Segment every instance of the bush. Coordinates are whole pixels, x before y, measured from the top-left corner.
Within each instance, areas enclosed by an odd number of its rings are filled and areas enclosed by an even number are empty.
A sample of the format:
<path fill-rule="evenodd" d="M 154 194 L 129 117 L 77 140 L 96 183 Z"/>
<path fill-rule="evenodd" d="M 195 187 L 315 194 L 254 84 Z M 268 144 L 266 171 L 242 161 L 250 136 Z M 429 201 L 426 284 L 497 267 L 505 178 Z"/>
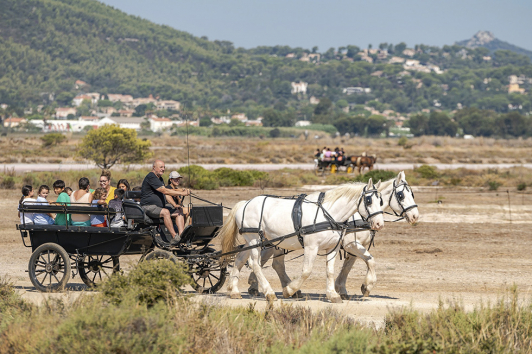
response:
<path fill-rule="evenodd" d="M 487 182 L 489 187 L 489 190 L 493 190 L 494 191 L 498 189 L 498 188 L 503 184 L 498 181 L 495 181 L 491 180 Z"/>
<path fill-rule="evenodd" d="M 355 181 L 367 183 L 371 177 L 373 181 L 375 183 L 379 180 L 385 181 L 393 178 L 397 176 L 396 172 L 384 170 L 373 170 L 363 174 L 357 175 L 355 179 Z"/>
<path fill-rule="evenodd" d="M 519 183 L 517 187 L 518 192 L 519 191 L 523 191 L 526 190 L 527 184 L 523 182 L 521 183 Z"/>
<path fill-rule="evenodd" d="M 45 135 L 41 138 L 43 145 L 43 147 L 50 147 L 61 144 L 67 140 L 66 136 L 60 133 L 50 133 Z"/>
<path fill-rule="evenodd" d="M 1 187 L 4 189 L 14 189 L 15 187 L 15 181 L 14 177 L 10 176 L 8 176 L 4 178 L 1 184 Z"/>
<path fill-rule="evenodd" d="M 181 291 L 181 287 L 191 283 L 191 279 L 187 273 L 187 267 L 181 263 L 174 263 L 168 260 L 158 260 L 154 261 L 146 261 L 140 263 L 126 275 L 121 273 L 112 275 L 112 277 L 102 284 L 101 289 L 103 296 L 109 301 L 114 304 L 119 304 L 125 299 L 132 296 L 137 302 L 152 305 L 161 300 L 165 301 L 170 297 Z"/>
<path fill-rule="evenodd" d="M 408 142 L 408 138 L 404 136 L 402 136 L 398 141 L 398 145 L 401 146 L 405 147 L 406 146 Z"/>
<path fill-rule="evenodd" d="M 435 179 L 439 177 L 439 173 L 437 171 L 436 167 L 428 165 L 423 165 L 413 170 L 417 173 L 423 178 L 428 179 Z"/>
<path fill-rule="evenodd" d="M 281 137 L 280 136 L 281 134 L 279 129 L 277 128 L 272 129 L 269 133 L 270 137 L 275 138 Z"/>

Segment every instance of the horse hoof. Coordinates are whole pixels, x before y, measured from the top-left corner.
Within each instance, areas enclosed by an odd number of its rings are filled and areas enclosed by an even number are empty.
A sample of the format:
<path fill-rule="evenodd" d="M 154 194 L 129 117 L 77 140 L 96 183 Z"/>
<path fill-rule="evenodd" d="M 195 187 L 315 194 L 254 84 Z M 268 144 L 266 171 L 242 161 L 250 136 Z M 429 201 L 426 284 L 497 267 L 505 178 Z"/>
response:
<path fill-rule="evenodd" d="M 290 295 L 286 287 L 284 288 L 283 289 L 283 298 L 290 298 Z"/>
<path fill-rule="evenodd" d="M 340 294 L 340 298 L 343 300 L 349 300 L 350 298 L 348 294 Z"/>
<path fill-rule="evenodd" d="M 242 299 L 242 297 L 240 293 L 232 293 L 231 295 L 230 293 L 230 298 L 233 299 Z"/>
<path fill-rule="evenodd" d="M 361 290 L 363 297 L 369 297 L 370 292 L 367 288 L 366 285 L 363 284 L 361 287 Z"/>
<path fill-rule="evenodd" d="M 298 290 L 298 291 L 294 293 L 291 297 L 291 298 L 298 299 L 304 298 L 303 294 L 302 294 L 301 290 Z"/>
<path fill-rule="evenodd" d="M 335 297 L 334 297 L 330 299 L 331 303 L 343 303 L 342 298 L 339 296 Z"/>
<path fill-rule="evenodd" d="M 277 300 L 277 296 L 274 294 L 270 294 L 266 295 L 266 300 L 270 303 L 271 303 Z"/>
<path fill-rule="evenodd" d="M 258 289 L 253 288 L 249 288 L 248 290 L 248 294 L 253 297 L 258 297 L 260 294 L 258 290 Z"/>

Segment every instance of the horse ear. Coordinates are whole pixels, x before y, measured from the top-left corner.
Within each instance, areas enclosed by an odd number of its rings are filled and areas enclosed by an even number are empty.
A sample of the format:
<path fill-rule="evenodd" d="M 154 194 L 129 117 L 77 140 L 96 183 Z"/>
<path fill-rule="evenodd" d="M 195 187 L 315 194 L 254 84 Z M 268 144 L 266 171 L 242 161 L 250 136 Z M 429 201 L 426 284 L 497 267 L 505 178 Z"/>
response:
<path fill-rule="evenodd" d="M 368 191 L 369 189 L 373 189 L 373 183 L 372 178 L 369 178 L 369 179 L 367 186 Z"/>
<path fill-rule="evenodd" d="M 375 188 L 378 189 L 380 188 L 381 184 L 381 179 L 379 179 L 379 181 L 375 184 Z"/>
<path fill-rule="evenodd" d="M 401 183 L 402 179 L 404 176 L 404 171 L 401 171 L 397 176 L 396 180 L 396 184 L 397 184 Z"/>

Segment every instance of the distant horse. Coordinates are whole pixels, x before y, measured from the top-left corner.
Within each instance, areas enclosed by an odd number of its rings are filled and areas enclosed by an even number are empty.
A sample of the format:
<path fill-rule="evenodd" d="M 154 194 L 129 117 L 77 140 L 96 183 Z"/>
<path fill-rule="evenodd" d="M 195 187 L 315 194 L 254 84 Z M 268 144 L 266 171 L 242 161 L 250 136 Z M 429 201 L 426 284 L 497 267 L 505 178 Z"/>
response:
<path fill-rule="evenodd" d="M 355 155 L 347 157 L 345 163 L 347 165 L 353 165 L 355 169 L 358 168 L 358 170 L 359 174 L 363 172 L 364 168 L 368 168 L 371 172 L 377 160 L 377 156 L 366 156 L 364 152 L 364 154 L 360 156 Z"/>
<path fill-rule="evenodd" d="M 235 250 L 238 235 L 241 233 L 248 246 L 258 245 L 263 240 L 270 240 L 294 233 L 295 226 L 291 217 L 295 208 L 295 200 L 264 196 L 260 196 L 247 201 L 238 202 L 233 208 L 218 235 L 221 240 L 223 253 Z M 372 230 L 380 230 L 384 224 L 381 206 L 383 202 L 370 179 L 367 185 L 359 183 L 348 183 L 332 189 L 323 194 L 316 193 L 306 196 L 301 206 L 300 226 L 310 226 L 324 222 L 343 223 L 358 211 L 371 225 Z M 340 295 L 334 290 L 334 261 L 345 232 L 339 230 L 300 234 L 302 241 L 297 237 L 286 238 L 277 244 L 278 247 L 289 250 L 298 250 L 304 246 L 303 272 L 299 278 L 289 282 L 283 288 L 283 295 L 288 297 L 299 291 L 303 282 L 309 277 L 319 249 L 327 252 L 327 297 L 333 302 L 342 302 Z M 241 269 L 247 259 L 257 278 L 259 287 L 269 301 L 277 299 L 275 293 L 261 270 L 261 251 L 259 247 L 239 252 L 230 275 L 228 287 L 231 298 L 242 298 L 238 289 L 238 280 Z"/>

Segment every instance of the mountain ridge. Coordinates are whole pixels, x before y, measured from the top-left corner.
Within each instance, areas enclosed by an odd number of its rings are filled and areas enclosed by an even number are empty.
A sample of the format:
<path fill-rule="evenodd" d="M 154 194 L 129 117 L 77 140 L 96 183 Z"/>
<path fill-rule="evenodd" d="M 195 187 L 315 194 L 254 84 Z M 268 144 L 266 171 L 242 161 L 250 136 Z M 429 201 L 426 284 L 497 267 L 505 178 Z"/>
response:
<path fill-rule="evenodd" d="M 473 49 L 480 47 L 487 48 L 492 53 L 498 50 L 509 50 L 518 54 L 525 55 L 532 59 L 532 51 L 512 44 L 501 40 L 497 39 L 492 32 L 488 31 L 479 31 L 471 39 L 454 42 L 457 45 L 462 46 Z"/>

